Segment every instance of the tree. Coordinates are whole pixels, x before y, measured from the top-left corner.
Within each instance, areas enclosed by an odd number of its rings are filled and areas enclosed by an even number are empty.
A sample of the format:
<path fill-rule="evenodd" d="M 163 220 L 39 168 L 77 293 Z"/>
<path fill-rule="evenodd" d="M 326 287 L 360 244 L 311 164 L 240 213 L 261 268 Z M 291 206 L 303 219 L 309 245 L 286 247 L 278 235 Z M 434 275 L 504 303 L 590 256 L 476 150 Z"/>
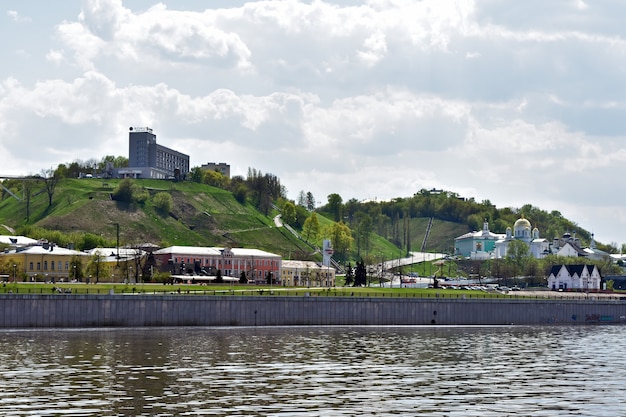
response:
<path fill-rule="evenodd" d="M 96 250 L 90 259 L 87 265 L 86 270 L 87 275 L 95 277 L 97 284 L 101 278 L 109 276 L 109 269 L 107 265 L 103 261 L 104 257 L 99 250 Z"/>
<path fill-rule="evenodd" d="M 525 263 L 533 256 L 529 253 L 529 248 L 528 244 L 523 241 L 519 240 L 513 240 L 509 242 L 507 251 L 506 258 L 514 267 L 514 274 L 518 275 L 523 272 Z"/>
<path fill-rule="evenodd" d="M 127 178 L 119 182 L 119 183 L 115 190 L 113 191 L 112 196 L 113 200 L 122 202 L 131 203 L 133 200 L 133 190 L 134 184 L 132 180 Z"/>
<path fill-rule="evenodd" d="M 203 171 L 200 167 L 196 166 L 196 167 L 191 168 L 189 175 L 190 180 L 193 182 L 198 183 L 202 183 L 203 179 Z"/>
<path fill-rule="evenodd" d="M 352 244 L 353 240 L 352 234 L 350 229 L 344 222 L 335 222 L 326 229 L 325 235 L 329 237 L 333 246 L 336 259 L 345 259 L 347 256 Z"/>
<path fill-rule="evenodd" d="M 154 196 L 153 201 L 156 209 L 162 213 L 165 214 L 169 213 L 172 209 L 173 205 L 173 200 L 170 194 L 166 192 L 159 192 Z"/>
<path fill-rule="evenodd" d="M 203 173 L 202 182 L 208 185 L 224 189 L 228 186 L 228 178 L 224 176 L 221 172 L 209 170 L 207 170 Z"/>
<path fill-rule="evenodd" d="M 216 273 L 215 280 L 214 282 L 217 283 L 222 283 L 224 282 L 221 271 L 219 268 Z"/>
<path fill-rule="evenodd" d="M 328 195 L 328 211 L 332 214 L 334 219 L 337 223 L 341 218 L 342 203 L 343 201 L 340 195 L 335 193 L 331 193 L 333 194 Z"/>
<path fill-rule="evenodd" d="M 237 184 L 232 192 L 234 197 L 240 204 L 244 204 L 246 200 L 247 192 L 247 188 L 244 183 L 241 183 Z"/>
<path fill-rule="evenodd" d="M 248 280 L 245 271 L 242 271 L 240 275 L 239 282 L 241 284 L 247 284 Z"/>
<path fill-rule="evenodd" d="M 307 206 L 306 195 L 304 191 L 302 190 L 298 193 L 297 204 L 301 206 L 306 208 Z"/>
<path fill-rule="evenodd" d="M 364 263 L 362 259 L 356 263 L 356 268 L 355 272 L 354 285 L 355 287 L 360 286 L 365 286 L 367 282 L 367 271 Z"/>
<path fill-rule="evenodd" d="M 359 216 L 360 217 L 357 226 L 356 240 L 357 250 L 357 256 L 361 257 L 361 249 L 365 249 L 366 255 L 369 250 L 370 246 L 370 236 L 373 229 L 373 225 L 371 217 L 368 214 L 364 213 Z"/>
<path fill-rule="evenodd" d="M 305 242 L 313 241 L 317 241 L 319 235 L 320 229 L 319 221 L 318 221 L 316 213 L 312 213 L 305 221 L 303 227 L 303 231 Z"/>
<path fill-rule="evenodd" d="M 26 223 L 30 222 L 31 201 L 33 194 L 34 185 L 34 181 L 27 179 L 23 181 L 23 200 L 25 205 L 26 215 Z"/>
<path fill-rule="evenodd" d="M 353 284 L 354 282 L 354 273 L 353 268 L 352 268 L 350 263 L 348 263 L 346 269 L 345 282 L 345 286 L 349 286 Z"/>
<path fill-rule="evenodd" d="M 57 185 L 60 179 L 57 175 L 55 170 L 51 168 L 47 170 L 42 170 L 42 176 L 44 179 L 45 190 L 48 196 L 48 208 L 52 206 L 54 193 Z"/>
<path fill-rule="evenodd" d="M 286 201 L 282 209 L 281 219 L 287 224 L 292 225 L 296 222 L 296 208 L 294 204 L 290 201 Z"/>
<path fill-rule="evenodd" d="M 309 190 L 306 195 L 306 206 L 307 210 L 311 211 L 315 210 L 315 199 L 312 193 Z"/>
<path fill-rule="evenodd" d="M 82 264 L 81 257 L 77 256 L 78 255 L 73 255 L 70 260 L 70 268 L 69 272 L 71 273 L 71 279 L 75 279 L 78 281 L 82 281 L 83 273 L 83 268 Z"/>

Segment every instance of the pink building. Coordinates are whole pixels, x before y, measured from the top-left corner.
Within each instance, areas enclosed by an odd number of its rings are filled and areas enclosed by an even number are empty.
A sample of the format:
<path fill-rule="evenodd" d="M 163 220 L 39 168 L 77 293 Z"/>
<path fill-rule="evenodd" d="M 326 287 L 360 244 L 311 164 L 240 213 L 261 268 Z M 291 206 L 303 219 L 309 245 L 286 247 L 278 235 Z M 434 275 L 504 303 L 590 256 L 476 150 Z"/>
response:
<path fill-rule="evenodd" d="M 174 275 L 184 275 L 213 276 L 219 269 L 222 276 L 239 278 L 244 271 L 249 282 L 266 283 L 268 273 L 271 273 L 275 281 L 279 279 L 281 267 L 281 256 L 271 253 L 256 249 L 206 247 L 173 246 L 153 252 L 160 270 L 170 272 Z"/>

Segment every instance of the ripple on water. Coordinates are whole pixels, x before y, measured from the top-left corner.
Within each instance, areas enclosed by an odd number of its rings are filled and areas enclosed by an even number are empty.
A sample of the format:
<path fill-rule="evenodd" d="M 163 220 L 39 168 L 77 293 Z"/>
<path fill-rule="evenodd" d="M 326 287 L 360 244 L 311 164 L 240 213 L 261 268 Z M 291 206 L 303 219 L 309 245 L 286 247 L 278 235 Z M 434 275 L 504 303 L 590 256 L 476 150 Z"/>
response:
<path fill-rule="evenodd" d="M 618 365 L 626 359 L 626 327 L 538 327 L 258 328 L 146 329 L 117 329 L 74 331 L 4 331 L 0 340 L 0 415 L 22 416 L 39 415 L 265 415 L 275 416 L 410 415 L 552 416 L 573 415 L 612 416 L 622 414 L 619 405 L 626 374 Z"/>

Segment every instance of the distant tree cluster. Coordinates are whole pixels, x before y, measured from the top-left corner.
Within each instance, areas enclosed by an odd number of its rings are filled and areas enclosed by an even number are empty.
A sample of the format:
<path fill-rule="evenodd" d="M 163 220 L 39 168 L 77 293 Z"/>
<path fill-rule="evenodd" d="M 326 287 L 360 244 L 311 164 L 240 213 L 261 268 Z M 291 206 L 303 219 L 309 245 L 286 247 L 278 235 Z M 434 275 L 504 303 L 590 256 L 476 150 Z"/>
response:
<path fill-rule="evenodd" d="M 286 190 L 277 176 L 268 173 L 264 174 L 259 170 L 252 168 L 248 169 L 247 177 L 235 176 L 229 179 L 218 171 L 204 170 L 199 167 L 194 167 L 190 171 L 189 179 L 194 182 L 201 183 L 231 191 L 237 201 L 244 205 L 247 200 L 249 202 L 265 215 L 268 215 L 272 207 L 272 204 L 282 198 L 286 199 Z"/>
<path fill-rule="evenodd" d="M 101 160 L 89 159 L 84 161 L 80 160 L 76 160 L 70 163 L 65 163 L 59 164 L 54 173 L 55 176 L 59 178 L 79 178 L 81 175 L 90 174 L 94 176 L 105 174 L 107 163 L 112 163 L 113 167 L 119 168 L 128 166 L 128 158 L 121 156 L 106 155 Z"/>
<path fill-rule="evenodd" d="M 327 203 L 315 210 L 337 222 L 342 221 L 348 225 L 354 234 L 357 253 L 367 252 L 369 244 L 368 238 L 372 233 L 376 233 L 409 252 L 411 248 L 410 219 L 429 217 L 439 220 L 466 224 L 468 231 L 481 230 L 485 220 L 489 222 L 490 230 L 496 233 L 505 233 L 507 227 L 511 227 L 522 215 L 541 231 L 541 236 L 550 240 L 567 232 L 574 233 L 584 242 L 588 243 L 591 237 L 589 233 L 574 223 L 566 219 L 557 211 L 547 212 L 529 204 L 517 209 L 511 208 L 497 209 L 488 199 L 478 203 L 473 198 L 465 199 L 454 193 L 441 190 L 428 190 L 422 189 L 411 197 L 393 199 L 389 201 L 360 201 L 354 198 L 344 202 L 341 196 L 335 193 L 328 195 Z M 616 245 L 604 245 L 598 244 L 598 248 L 611 252 L 617 252 Z"/>

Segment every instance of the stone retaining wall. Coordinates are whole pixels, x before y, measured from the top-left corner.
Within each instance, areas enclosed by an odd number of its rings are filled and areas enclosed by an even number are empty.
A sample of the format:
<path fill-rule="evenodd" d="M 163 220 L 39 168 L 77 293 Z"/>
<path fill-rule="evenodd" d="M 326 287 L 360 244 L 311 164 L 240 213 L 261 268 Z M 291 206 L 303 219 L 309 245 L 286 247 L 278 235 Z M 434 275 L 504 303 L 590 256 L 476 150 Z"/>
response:
<path fill-rule="evenodd" d="M 32 295 L 9 294 L 0 296 L 0 328 L 34 327 L 199 326 L 275 326 L 300 325 L 488 325 L 626 323 L 626 300 L 547 300 L 525 299 L 497 300 L 487 299 L 411 298 L 310 297 L 143 295 Z"/>

